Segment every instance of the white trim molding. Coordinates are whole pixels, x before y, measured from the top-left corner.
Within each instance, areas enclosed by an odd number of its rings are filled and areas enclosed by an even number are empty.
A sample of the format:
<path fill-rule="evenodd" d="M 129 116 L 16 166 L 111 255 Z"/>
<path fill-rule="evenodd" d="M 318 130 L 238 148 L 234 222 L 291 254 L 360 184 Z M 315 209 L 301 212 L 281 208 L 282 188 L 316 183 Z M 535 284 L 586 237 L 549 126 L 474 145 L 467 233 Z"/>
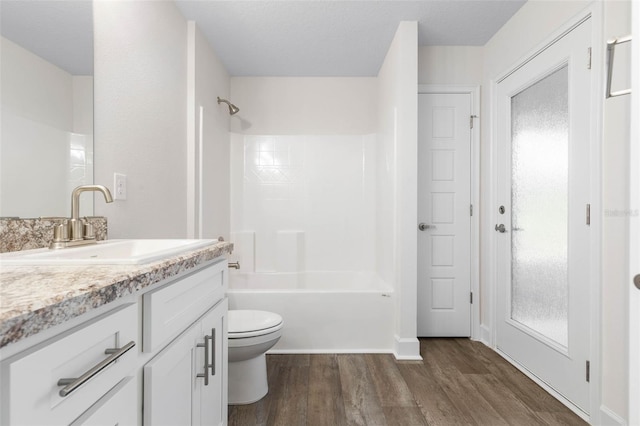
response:
<path fill-rule="evenodd" d="M 600 421 L 596 424 L 603 426 L 625 426 L 627 423 L 620 417 L 611 410 L 605 406 L 601 406 L 599 415 Z"/>
<path fill-rule="evenodd" d="M 396 334 L 394 337 L 394 348 L 393 353 L 396 360 L 403 361 L 414 360 L 419 361 L 423 358 L 419 355 L 420 353 L 420 344 L 418 338 L 402 338 Z"/>
<path fill-rule="evenodd" d="M 470 261 L 470 287 L 473 294 L 473 303 L 471 307 L 471 340 L 483 340 L 483 334 L 480 328 L 480 85 L 428 85 L 420 84 L 418 88 L 418 94 L 469 94 L 471 99 L 471 122 L 473 126 L 471 130 L 471 168 L 470 172 L 471 180 L 471 203 L 473 207 L 473 214 L 471 218 L 471 231 L 470 240 L 471 244 Z"/>

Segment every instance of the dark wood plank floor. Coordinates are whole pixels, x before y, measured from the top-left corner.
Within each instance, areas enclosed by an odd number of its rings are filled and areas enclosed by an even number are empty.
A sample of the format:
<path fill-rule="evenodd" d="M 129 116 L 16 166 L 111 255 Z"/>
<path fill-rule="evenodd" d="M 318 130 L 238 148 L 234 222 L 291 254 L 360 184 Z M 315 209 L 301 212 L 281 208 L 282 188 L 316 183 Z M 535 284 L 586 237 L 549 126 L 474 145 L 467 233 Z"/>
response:
<path fill-rule="evenodd" d="M 416 425 L 583 425 L 587 424 L 493 351 L 482 344 L 465 339 L 420 339 L 423 362 L 395 361 L 392 355 L 352 354 L 294 355 L 267 355 L 269 391 L 267 396 L 255 404 L 229 407 L 229 426 L 274 425 L 290 426 L 387 425 L 409 426 Z"/>

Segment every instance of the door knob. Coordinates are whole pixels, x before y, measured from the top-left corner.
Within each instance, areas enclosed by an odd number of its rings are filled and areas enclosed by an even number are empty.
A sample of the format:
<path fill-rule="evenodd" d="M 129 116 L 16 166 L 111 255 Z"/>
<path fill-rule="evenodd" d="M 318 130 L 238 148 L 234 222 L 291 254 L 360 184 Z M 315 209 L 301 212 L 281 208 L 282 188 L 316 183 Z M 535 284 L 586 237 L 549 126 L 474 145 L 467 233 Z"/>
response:
<path fill-rule="evenodd" d="M 505 233 L 506 231 L 505 225 L 503 224 L 496 225 L 498 224 L 495 225 L 495 230 L 501 233 Z"/>
<path fill-rule="evenodd" d="M 418 226 L 418 228 L 420 231 L 424 231 L 431 228 L 435 228 L 431 225 L 429 225 L 424 223 L 420 223 Z"/>
<path fill-rule="evenodd" d="M 640 274 L 636 274 L 633 280 L 635 286 L 640 290 Z"/>

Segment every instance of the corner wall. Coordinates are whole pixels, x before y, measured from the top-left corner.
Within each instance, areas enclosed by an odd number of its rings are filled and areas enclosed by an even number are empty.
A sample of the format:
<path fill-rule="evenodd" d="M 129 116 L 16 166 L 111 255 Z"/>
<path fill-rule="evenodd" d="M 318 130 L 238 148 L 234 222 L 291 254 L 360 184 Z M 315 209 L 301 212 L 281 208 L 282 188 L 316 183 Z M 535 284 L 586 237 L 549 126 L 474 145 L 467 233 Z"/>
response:
<path fill-rule="evenodd" d="M 186 194 L 187 74 L 187 24 L 173 2 L 117 1 L 94 1 L 95 121 L 95 182 L 112 188 L 114 172 L 124 173 L 127 177 L 127 199 L 108 204 L 96 197 L 95 213 L 108 217 L 111 238 L 184 238 L 187 234 Z"/>
<path fill-rule="evenodd" d="M 217 103 L 217 96 L 228 100 L 230 91 L 230 79 L 228 73 L 195 23 L 191 20 L 188 25 L 189 61 L 188 79 L 187 134 L 187 204 L 188 236 L 192 238 L 209 238 L 216 239 L 221 236 L 228 241 L 230 237 L 230 135 L 229 131 L 230 121 L 227 105 Z"/>
<path fill-rule="evenodd" d="M 111 1 L 94 0 L 95 91 L 95 182 L 112 188 L 114 171 L 127 175 L 127 199 L 108 204 L 97 198 L 95 211 L 109 219 L 109 233 L 112 238 L 173 238 L 196 237 L 208 238 L 229 237 L 229 118 L 226 109 L 217 104 L 216 96 L 229 97 L 229 75 L 193 22 L 189 25 L 173 2 Z M 200 154 L 203 166 L 200 171 Z M 201 124 L 200 106 L 203 112 Z"/>
<path fill-rule="evenodd" d="M 630 95 L 605 99 L 603 109 L 604 114 L 602 152 L 602 208 L 602 282 L 601 301 L 601 324 L 602 336 L 601 343 L 602 369 L 601 373 L 603 424 L 621 424 L 627 417 L 629 408 L 627 383 L 629 379 L 627 333 L 627 315 L 628 255 L 629 222 L 634 212 L 630 211 L 629 196 L 629 171 Z M 631 1 L 612 1 L 604 3 L 604 30 L 602 48 L 604 48 L 604 41 L 631 33 Z M 631 46 L 638 50 L 638 40 L 634 40 L 630 43 L 618 45 L 615 55 L 612 90 L 618 90 L 630 87 L 631 81 L 629 73 L 631 68 L 630 57 Z"/>
<path fill-rule="evenodd" d="M 417 22 L 401 22 L 378 75 L 378 156 L 378 179 L 376 228 L 378 232 L 377 261 L 378 274 L 387 282 L 394 284 L 396 301 L 395 355 L 397 359 L 420 359 L 417 336 L 417 308 L 416 304 L 417 284 L 417 99 L 418 69 Z"/>

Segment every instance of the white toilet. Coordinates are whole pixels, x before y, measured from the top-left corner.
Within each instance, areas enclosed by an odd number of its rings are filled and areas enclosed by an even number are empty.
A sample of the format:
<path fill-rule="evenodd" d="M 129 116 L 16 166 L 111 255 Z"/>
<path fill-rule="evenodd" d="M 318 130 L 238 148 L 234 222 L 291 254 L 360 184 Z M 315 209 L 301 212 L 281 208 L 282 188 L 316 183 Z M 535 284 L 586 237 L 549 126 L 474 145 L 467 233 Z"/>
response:
<path fill-rule="evenodd" d="M 281 316 L 271 312 L 251 310 L 228 310 L 228 359 L 229 363 L 228 384 L 228 400 L 231 405 L 249 404 L 257 401 L 264 397 L 268 391 L 266 360 L 265 353 L 277 343 L 281 336 L 281 330 L 283 326 L 283 320 Z"/>

